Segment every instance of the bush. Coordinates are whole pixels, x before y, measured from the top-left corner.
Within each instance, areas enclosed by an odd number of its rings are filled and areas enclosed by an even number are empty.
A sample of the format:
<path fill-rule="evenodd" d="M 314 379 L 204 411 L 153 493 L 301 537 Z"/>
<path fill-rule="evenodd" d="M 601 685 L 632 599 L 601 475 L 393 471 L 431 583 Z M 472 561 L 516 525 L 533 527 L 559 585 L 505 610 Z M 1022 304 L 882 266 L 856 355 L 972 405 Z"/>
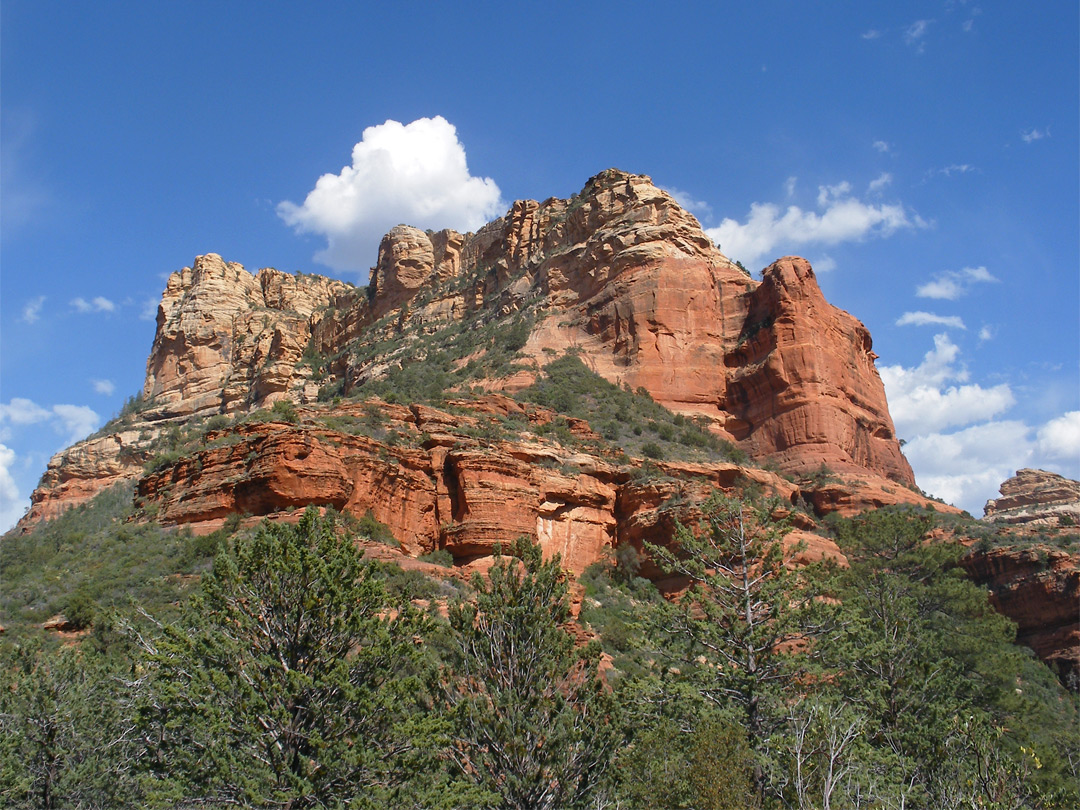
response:
<path fill-rule="evenodd" d="M 357 521 L 357 531 L 363 536 L 371 540 L 400 549 L 400 544 L 388 526 L 376 519 L 372 511 L 368 508 L 363 517 Z"/>
<path fill-rule="evenodd" d="M 656 442 L 647 442 L 642 445 L 641 452 L 647 457 L 653 459 L 662 459 L 664 456 L 663 450 Z"/>
<path fill-rule="evenodd" d="M 454 560 L 452 553 L 445 549 L 438 549 L 419 556 L 419 560 L 448 568 L 453 566 Z"/>
<path fill-rule="evenodd" d="M 85 591 L 79 590 L 70 597 L 64 610 L 64 616 L 76 631 L 92 626 L 96 611 L 96 605 L 94 601 Z"/>
<path fill-rule="evenodd" d="M 279 400 L 272 405 L 271 413 L 274 417 L 283 421 L 295 424 L 299 422 L 299 416 L 292 402 L 287 400 Z"/>

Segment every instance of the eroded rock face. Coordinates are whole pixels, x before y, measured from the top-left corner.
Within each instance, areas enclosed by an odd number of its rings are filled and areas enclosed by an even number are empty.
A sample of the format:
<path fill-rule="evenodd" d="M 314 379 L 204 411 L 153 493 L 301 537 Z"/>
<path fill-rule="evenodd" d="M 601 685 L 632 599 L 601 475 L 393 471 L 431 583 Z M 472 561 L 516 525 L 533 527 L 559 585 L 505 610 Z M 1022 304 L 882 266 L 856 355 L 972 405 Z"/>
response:
<path fill-rule="evenodd" d="M 55 455 L 50 461 L 46 471 L 32 495 L 30 508 L 19 523 L 20 530 L 25 530 L 41 521 L 54 519 L 67 509 L 85 503 L 103 491 L 115 485 L 132 481 L 141 475 L 145 463 L 152 455 L 149 449 L 150 433 L 136 429 L 122 431 L 102 437 L 85 440 Z"/>
<path fill-rule="evenodd" d="M 475 415 L 445 412 L 427 406 L 379 406 L 378 432 L 387 434 L 382 440 L 333 428 L 344 418 L 369 418 L 373 404 L 344 403 L 336 409 L 306 408 L 304 423 L 258 422 L 206 434 L 208 446 L 138 480 L 137 503 L 164 525 L 187 525 L 200 532 L 213 531 L 231 514 L 274 515 L 316 504 L 363 516 L 367 512 L 386 524 L 405 552 L 414 556 L 443 547 L 462 563 L 490 555 L 495 544 L 509 545 L 521 534 L 537 539 L 547 554 L 561 554 L 565 566 L 576 574 L 621 543 L 665 542 L 690 505 L 717 489 L 731 493 L 749 485 L 793 503 L 798 501 L 798 488 L 776 474 L 731 464 L 660 463 L 656 468 L 663 481 L 637 481 L 633 468 L 549 443 L 504 440 L 482 443 L 468 437 L 466 429 L 522 406 L 497 395 L 476 403 Z M 529 420 L 550 419 L 551 413 L 530 407 Z"/>
<path fill-rule="evenodd" d="M 1017 623 L 1017 641 L 1031 648 L 1040 658 L 1054 669 L 1066 684 L 1080 676 L 1080 555 L 1041 545 L 1026 547 L 1000 547 L 982 551 L 974 549 L 960 562 L 977 583 L 988 586 L 994 607 Z"/>
<path fill-rule="evenodd" d="M 302 399 L 306 393 L 305 384 L 312 374 L 300 362 L 311 336 L 312 319 L 316 311 L 345 299 L 360 307 L 366 302 L 347 284 L 319 276 L 292 276 L 267 268 L 253 276 L 237 263 L 226 262 L 214 253 L 198 257 L 191 267 L 171 274 L 158 312 L 156 337 L 148 360 L 143 397 L 154 405 L 153 418 L 229 413 L 286 398 Z"/>
<path fill-rule="evenodd" d="M 417 342 L 457 323 L 471 329 L 526 315 L 531 328 L 521 352 L 538 367 L 566 351 L 577 352 L 591 369 L 616 385 L 647 390 L 655 400 L 681 414 L 706 418 L 714 432 L 746 449 L 753 458 L 799 474 L 826 465 L 860 487 L 818 498 L 822 512 L 913 500 L 900 485 L 914 482 L 894 436 L 867 329 L 852 317 L 825 302 L 808 262 L 790 256 L 775 263 L 755 282 L 719 251 L 694 218 L 647 177 L 608 169 L 590 180 L 574 199 L 515 202 L 507 214 L 470 235 L 397 226 L 383 240 L 369 291 L 321 277 L 262 269 L 255 276 L 211 253 L 171 276 L 163 296 L 143 394 L 150 406 L 137 425 L 144 446 L 176 420 L 252 411 L 280 400 L 312 404 L 324 388 L 330 398 L 417 360 Z M 214 494 L 189 475 L 176 499 L 219 501 L 218 512 L 247 503 L 297 505 L 309 498 L 336 505 L 347 490 L 345 509 L 399 510 L 398 524 L 416 549 L 429 545 L 436 506 L 409 490 L 432 462 L 398 458 L 397 483 L 374 463 L 338 458 L 343 470 L 324 457 L 320 446 L 268 448 L 261 469 L 244 471 L 249 492 Z M 487 545 L 501 497 L 553 503 L 520 525 L 552 547 L 570 548 L 550 511 L 570 509 L 598 542 L 612 537 L 605 504 L 613 495 L 603 489 L 553 478 L 542 486 L 520 470 L 533 460 L 481 458 L 446 450 L 438 469 L 451 468 L 469 492 L 445 517 L 459 527 L 448 537 L 464 554 Z M 100 492 L 102 482 L 138 478 L 149 450 L 133 455 L 114 443 L 80 444 L 57 457 L 35 495 L 31 523 Z M 487 390 L 515 390 L 531 383 L 537 372 L 527 370 L 477 383 Z M 370 497 L 358 495 L 364 475 L 373 481 Z M 331 466 L 314 479 L 304 472 L 324 463 Z M 204 459 L 204 466 L 225 462 L 215 456 Z"/>
<path fill-rule="evenodd" d="M 858 320 L 826 303 L 809 263 L 797 257 L 784 257 L 764 270 L 763 283 L 752 292 L 739 344 L 726 360 L 733 373 L 724 404 L 741 421 L 731 427 L 734 435 L 754 457 L 768 457 L 787 470 L 805 473 L 823 464 L 840 473 L 871 470 L 891 480 L 906 484 L 915 483 L 911 469 L 901 452 L 887 408 L 883 385 L 877 372 L 869 331 Z"/>
<path fill-rule="evenodd" d="M 1037 469 L 1021 469 L 1011 478 L 1002 483 L 1000 488 L 1001 498 L 989 500 L 985 506 L 983 521 L 1013 524 L 1058 525 L 1064 522 L 1080 526 L 1080 483 L 1057 474 Z"/>

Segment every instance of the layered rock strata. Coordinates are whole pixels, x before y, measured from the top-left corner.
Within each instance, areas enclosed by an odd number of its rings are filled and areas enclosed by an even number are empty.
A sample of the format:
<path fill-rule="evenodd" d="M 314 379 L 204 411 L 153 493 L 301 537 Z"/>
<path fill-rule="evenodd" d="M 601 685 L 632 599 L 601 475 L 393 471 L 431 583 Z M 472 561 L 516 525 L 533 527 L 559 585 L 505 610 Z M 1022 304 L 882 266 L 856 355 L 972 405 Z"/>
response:
<path fill-rule="evenodd" d="M 136 498 L 141 509 L 164 525 L 186 525 L 202 533 L 214 529 L 231 513 L 275 516 L 314 504 L 356 515 L 370 514 L 387 526 L 408 555 L 446 548 L 460 564 L 490 554 L 495 543 L 507 545 L 523 534 L 537 539 L 548 554 L 560 553 L 567 568 L 577 573 L 619 544 L 662 541 L 698 502 L 715 489 L 733 493 L 749 485 L 790 503 L 799 501 L 799 488 L 772 472 L 725 463 L 657 462 L 646 475 L 640 465 L 620 463 L 527 435 L 482 441 L 468 436 L 472 427 L 491 425 L 514 410 L 535 424 L 551 418 L 551 412 L 494 395 L 478 403 L 476 409 L 453 414 L 429 407 L 381 404 L 374 420 L 371 404 L 346 403 L 331 411 L 318 407 L 303 410 L 303 423 L 252 422 L 205 434 L 205 447 L 139 479 Z M 802 514 L 802 526 L 811 528 L 815 521 Z M 364 428 L 378 437 L 355 432 Z"/>
<path fill-rule="evenodd" d="M 1024 547 L 1000 547 L 982 551 L 974 550 L 962 560 L 963 566 L 977 583 L 988 586 L 994 607 L 1017 623 L 1017 641 L 1029 647 L 1059 674 L 1063 682 L 1076 688 L 1080 674 L 1080 555 L 1042 545 Z"/>
<path fill-rule="evenodd" d="M 983 519 L 988 522 L 1014 524 L 1053 525 L 1080 525 L 1080 483 L 1057 474 L 1037 469 L 1021 469 L 1011 478 L 1002 483 L 1000 487 L 1001 498 L 989 500 L 985 506 Z"/>
<path fill-rule="evenodd" d="M 195 418 L 241 415 L 285 399 L 299 406 L 344 395 L 400 366 L 419 363 L 447 329 L 477 330 L 516 319 L 529 328 L 518 355 L 527 370 L 476 382 L 488 390 L 512 390 L 530 384 L 541 365 L 566 352 L 575 353 L 610 383 L 646 392 L 675 412 L 707 420 L 713 431 L 761 461 L 798 476 L 828 466 L 846 491 L 825 493 L 815 500 L 819 513 L 890 503 L 923 502 L 895 438 L 868 332 L 857 320 L 825 302 L 808 262 L 789 256 L 766 268 L 758 283 L 719 252 L 695 219 L 647 178 L 610 169 L 589 180 L 580 194 L 568 200 L 521 201 L 473 235 L 396 226 L 383 239 L 368 289 L 316 276 L 262 269 L 256 275 L 211 253 L 171 276 L 163 295 L 143 392 L 146 409 L 117 432 L 76 446 L 54 458 L 21 527 L 46 519 L 117 481 L 139 479 L 161 436 Z M 270 442 L 258 466 L 244 470 L 246 491 L 224 496 L 219 508 L 262 509 L 258 499 L 298 505 L 307 499 L 336 504 L 348 486 L 340 471 L 316 482 L 300 474 L 322 459 L 325 447 L 277 448 Z M 520 480 L 520 458 L 486 474 L 485 497 L 497 504 L 501 478 Z M 440 463 L 460 466 L 459 478 L 467 483 L 479 460 L 450 454 Z M 611 494 L 599 488 L 575 495 L 582 510 L 593 509 Z M 433 510 L 412 500 L 396 489 L 397 509 Z M 432 535 L 424 528 L 422 540 L 404 536 L 402 542 L 421 549 Z M 555 526 L 532 528 L 559 543 Z M 453 525 L 459 522 L 453 510 L 442 513 Z M 454 530 L 475 539 L 481 530 Z M 413 463 L 401 458 L 399 476 Z M 463 555 L 475 540 L 462 539 Z M 484 502 L 477 489 L 471 503 Z"/>

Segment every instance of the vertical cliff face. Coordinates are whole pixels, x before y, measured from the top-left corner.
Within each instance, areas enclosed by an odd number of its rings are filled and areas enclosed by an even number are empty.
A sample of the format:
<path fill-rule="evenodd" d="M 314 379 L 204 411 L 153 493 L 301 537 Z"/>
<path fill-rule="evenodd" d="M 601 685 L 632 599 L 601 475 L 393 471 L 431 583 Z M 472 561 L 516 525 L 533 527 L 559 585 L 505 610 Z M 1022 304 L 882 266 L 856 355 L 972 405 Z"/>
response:
<path fill-rule="evenodd" d="M 350 285 L 319 276 L 293 276 L 266 268 L 253 276 L 237 263 L 226 262 L 214 253 L 198 257 L 192 266 L 171 274 L 158 311 L 156 336 L 148 361 L 143 397 L 154 406 L 153 414 L 159 418 L 230 412 L 260 406 L 281 398 L 304 398 L 310 371 L 299 365 L 311 335 L 312 319 L 318 311 L 341 299 L 358 306 L 364 300 Z"/>
<path fill-rule="evenodd" d="M 914 480 L 910 466 L 901 452 L 887 408 L 884 387 L 876 369 L 870 334 L 861 322 L 826 302 L 808 261 L 797 257 L 784 257 L 765 269 L 762 283 L 750 294 L 747 314 L 736 346 L 727 359 L 731 374 L 725 405 L 740 420 L 731 427 L 734 435 L 753 456 L 772 458 L 781 468 L 805 473 L 823 464 L 840 472 L 874 471 L 892 480 L 911 484 Z"/>
<path fill-rule="evenodd" d="M 989 588 L 991 600 L 997 609 L 1017 623 L 1017 641 L 1031 648 L 1040 658 L 1054 669 L 1065 683 L 1075 682 L 1080 673 L 1080 554 L 1037 544 L 1022 546 L 1007 546 L 982 550 L 975 549 L 962 560 L 962 565 L 976 582 Z"/>

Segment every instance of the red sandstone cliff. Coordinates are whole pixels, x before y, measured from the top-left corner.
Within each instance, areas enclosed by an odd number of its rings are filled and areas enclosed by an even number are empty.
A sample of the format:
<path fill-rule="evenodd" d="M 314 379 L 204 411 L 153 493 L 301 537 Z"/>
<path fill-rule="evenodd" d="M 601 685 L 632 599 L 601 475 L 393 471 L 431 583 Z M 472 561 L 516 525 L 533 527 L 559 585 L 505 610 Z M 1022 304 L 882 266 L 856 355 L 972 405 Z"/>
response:
<path fill-rule="evenodd" d="M 481 552 L 510 525 L 498 507 L 519 496 L 533 506 L 509 522 L 577 559 L 587 559 L 614 536 L 612 502 L 635 497 L 631 487 L 612 488 L 611 472 L 582 481 L 531 472 L 538 460 L 521 451 L 466 450 L 436 445 L 397 454 L 355 437 L 327 442 L 308 429 L 300 439 L 287 429 L 239 428 L 229 442 L 245 449 L 209 448 L 150 476 L 142 471 L 163 437 L 199 416 L 239 415 L 281 400 L 313 405 L 321 389 L 348 392 L 400 365 L 422 362 L 425 341 L 460 323 L 468 330 L 527 314 L 529 329 L 521 354 L 536 368 L 567 351 L 576 352 L 597 374 L 621 386 L 646 389 L 655 400 L 678 413 L 706 418 L 715 433 L 738 444 L 756 460 L 800 475 L 827 465 L 840 477 L 827 488 L 808 484 L 805 494 L 821 514 L 889 503 L 922 502 L 893 431 L 868 332 L 857 320 L 825 302 L 808 262 L 790 256 L 775 263 L 755 282 L 718 251 L 694 218 L 646 177 L 610 170 L 592 178 L 572 200 L 522 201 L 475 234 L 429 233 L 399 225 L 384 237 L 368 290 L 325 278 L 263 269 L 255 275 L 210 253 L 170 277 L 162 300 L 143 393 L 147 408 L 114 433 L 75 446 L 54 458 L 21 525 L 24 529 L 120 480 L 140 480 L 140 491 L 160 502 L 160 520 L 214 520 L 235 509 L 260 514 L 313 501 L 386 516 L 406 548 L 419 551 L 439 542 L 463 557 Z M 537 372 L 523 371 L 480 381 L 487 390 L 513 390 L 529 383 Z M 173 483 L 165 495 L 155 483 L 167 475 Z M 228 475 L 210 475 L 219 465 Z"/>
<path fill-rule="evenodd" d="M 1017 641 L 1031 648 L 1042 660 L 1055 669 L 1064 682 L 1080 677 L 1080 555 L 1039 544 L 1025 547 L 1009 546 L 980 551 L 976 549 L 962 560 L 963 566 L 976 582 L 989 588 L 993 605 L 1002 613 L 1017 623 Z"/>

